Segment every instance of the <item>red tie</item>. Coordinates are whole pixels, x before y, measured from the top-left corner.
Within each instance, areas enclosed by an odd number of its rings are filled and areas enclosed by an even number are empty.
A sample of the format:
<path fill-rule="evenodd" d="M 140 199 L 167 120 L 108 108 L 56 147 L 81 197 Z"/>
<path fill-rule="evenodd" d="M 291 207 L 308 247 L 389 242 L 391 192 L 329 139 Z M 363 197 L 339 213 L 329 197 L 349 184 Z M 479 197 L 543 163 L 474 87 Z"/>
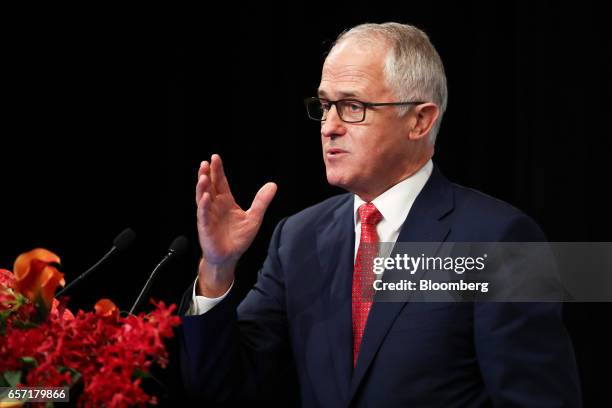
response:
<path fill-rule="evenodd" d="M 353 365 L 356 366 L 357 359 L 361 342 L 372 303 L 373 295 L 374 291 L 372 286 L 374 279 L 373 268 L 373 259 L 377 256 L 378 248 L 378 238 L 376 230 L 376 226 L 382 218 L 381 214 L 375 206 L 371 203 L 367 203 L 360 206 L 358 210 L 361 222 L 361 236 L 354 267 L 352 290 L 352 314 L 353 336 Z"/>

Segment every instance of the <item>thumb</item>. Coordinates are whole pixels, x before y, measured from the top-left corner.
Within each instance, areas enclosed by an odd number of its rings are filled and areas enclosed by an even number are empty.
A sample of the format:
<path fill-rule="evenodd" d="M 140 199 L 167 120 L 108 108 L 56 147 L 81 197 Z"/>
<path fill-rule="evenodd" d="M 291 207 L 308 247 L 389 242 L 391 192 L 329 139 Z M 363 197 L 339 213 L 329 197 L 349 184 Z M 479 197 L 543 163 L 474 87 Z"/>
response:
<path fill-rule="evenodd" d="M 274 182 L 269 182 L 260 188 L 255 197 L 248 212 L 252 214 L 256 219 L 259 223 L 263 218 L 264 214 L 275 195 L 277 190 L 277 186 Z"/>

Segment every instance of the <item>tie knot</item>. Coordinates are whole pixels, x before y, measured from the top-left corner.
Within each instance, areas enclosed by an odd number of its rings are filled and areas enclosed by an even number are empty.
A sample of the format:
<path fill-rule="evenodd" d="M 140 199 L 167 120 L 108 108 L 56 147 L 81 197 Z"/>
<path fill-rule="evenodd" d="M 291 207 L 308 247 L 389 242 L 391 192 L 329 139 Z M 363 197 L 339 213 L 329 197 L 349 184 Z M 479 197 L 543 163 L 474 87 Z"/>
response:
<path fill-rule="evenodd" d="M 362 224 L 375 225 L 382 220 L 382 215 L 373 203 L 366 203 L 361 205 L 358 210 Z"/>

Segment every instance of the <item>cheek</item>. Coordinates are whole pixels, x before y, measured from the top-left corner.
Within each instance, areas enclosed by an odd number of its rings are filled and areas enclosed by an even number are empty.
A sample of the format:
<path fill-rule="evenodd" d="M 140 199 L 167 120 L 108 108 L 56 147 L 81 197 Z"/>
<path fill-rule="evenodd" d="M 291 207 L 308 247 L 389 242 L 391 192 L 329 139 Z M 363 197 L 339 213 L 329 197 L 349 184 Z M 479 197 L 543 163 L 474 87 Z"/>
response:
<path fill-rule="evenodd" d="M 383 159 L 385 157 L 385 153 L 388 149 L 387 142 L 384 137 L 380 137 L 376 134 L 370 134 L 368 135 L 364 135 L 358 142 L 353 144 L 353 150 L 358 161 L 364 165 L 370 167 L 373 162 Z"/>

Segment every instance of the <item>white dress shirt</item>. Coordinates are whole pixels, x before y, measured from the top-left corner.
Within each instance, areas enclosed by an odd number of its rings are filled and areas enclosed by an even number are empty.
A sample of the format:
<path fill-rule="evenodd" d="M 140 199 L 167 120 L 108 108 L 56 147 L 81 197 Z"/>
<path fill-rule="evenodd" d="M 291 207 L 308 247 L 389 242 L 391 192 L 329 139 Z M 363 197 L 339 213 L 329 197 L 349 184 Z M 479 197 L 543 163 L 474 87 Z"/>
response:
<path fill-rule="evenodd" d="M 402 225 L 419 194 L 429 178 L 433 170 L 433 164 L 430 160 L 414 174 L 398 183 L 371 201 L 382 215 L 382 220 L 377 224 L 376 228 L 380 243 L 395 243 L 399 235 Z M 196 295 L 197 278 L 196 277 L 192 297 L 192 303 L 187 315 L 196 315 L 205 313 L 227 296 L 233 285 L 228 289 L 226 293 L 216 298 L 210 298 Z M 359 217 L 358 208 L 366 202 L 355 194 L 354 200 L 355 256 L 359 245 L 361 230 L 361 222 Z"/>

